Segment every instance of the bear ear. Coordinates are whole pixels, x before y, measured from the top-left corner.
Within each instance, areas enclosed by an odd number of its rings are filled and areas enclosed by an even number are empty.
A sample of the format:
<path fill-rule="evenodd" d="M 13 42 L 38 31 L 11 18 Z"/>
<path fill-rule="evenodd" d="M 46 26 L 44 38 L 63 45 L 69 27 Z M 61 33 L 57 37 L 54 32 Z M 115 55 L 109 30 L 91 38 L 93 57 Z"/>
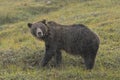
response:
<path fill-rule="evenodd" d="M 46 25 L 46 20 L 44 18 L 41 22 Z"/>
<path fill-rule="evenodd" d="M 33 23 L 29 23 L 27 24 L 30 29 L 32 25 L 32 24 Z"/>

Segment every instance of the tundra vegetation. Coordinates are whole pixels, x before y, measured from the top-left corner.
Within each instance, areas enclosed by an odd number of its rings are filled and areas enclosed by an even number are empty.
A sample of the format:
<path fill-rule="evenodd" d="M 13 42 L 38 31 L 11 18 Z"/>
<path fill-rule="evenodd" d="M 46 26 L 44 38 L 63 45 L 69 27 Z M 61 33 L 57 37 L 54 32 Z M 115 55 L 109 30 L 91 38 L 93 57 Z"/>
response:
<path fill-rule="evenodd" d="M 120 1 L 118 0 L 0 0 L 0 80 L 102 80 L 119 80 L 120 78 L 120 24 Z M 87 25 L 88 27 L 99 35 L 101 41 L 99 50 L 96 58 L 96 62 L 93 70 L 89 71 L 90 70 L 85 70 L 85 66 L 81 63 L 82 59 L 80 57 L 76 57 L 66 54 L 65 55 L 63 50 L 62 52 L 63 58 L 61 66 L 56 68 L 51 66 L 54 62 L 54 60 L 50 61 L 50 62 L 48 66 L 44 68 L 39 67 L 39 64 L 44 54 L 44 42 L 37 40 L 33 37 L 32 36 L 27 25 L 28 22 L 39 21 L 43 19 L 45 19 L 55 21 L 59 23 L 66 24 L 72 24 L 77 23 L 75 24 L 81 23 Z"/>

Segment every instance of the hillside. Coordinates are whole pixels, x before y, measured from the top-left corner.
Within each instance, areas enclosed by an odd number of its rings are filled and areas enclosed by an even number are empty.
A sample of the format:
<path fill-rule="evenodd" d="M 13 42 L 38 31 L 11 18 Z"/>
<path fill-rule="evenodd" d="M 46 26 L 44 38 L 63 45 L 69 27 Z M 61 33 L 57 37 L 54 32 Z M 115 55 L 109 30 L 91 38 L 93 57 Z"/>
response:
<path fill-rule="evenodd" d="M 120 80 L 120 27 L 120 1 L 118 0 L 0 0 L 0 80 Z M 28 22 L 34 22 L 38 21 L 43 20 L 43 19 L 55 21 L 61 24 L 68 24 L 81 23 L 86 25 L 96 33 L 99 35 L 101 42 L 97 57 L 96 58 L 96 62 L 93 70 L 91 71 L 87 71 L 82 63 L 82 59 L 79 57 L 74 56 L 67 54 L 63 51 L 63 62 L 61 66 L 57 68 L 53 67 L 50 65 L 44 68 L 39 67 L 39 64 L 44 54 L 44 42 L 39 41 L 34 38 L 31 34 L 27 25 Z M 50 63 L 50 64 L 54 64 L 54 60 L 53 59 Z"/>

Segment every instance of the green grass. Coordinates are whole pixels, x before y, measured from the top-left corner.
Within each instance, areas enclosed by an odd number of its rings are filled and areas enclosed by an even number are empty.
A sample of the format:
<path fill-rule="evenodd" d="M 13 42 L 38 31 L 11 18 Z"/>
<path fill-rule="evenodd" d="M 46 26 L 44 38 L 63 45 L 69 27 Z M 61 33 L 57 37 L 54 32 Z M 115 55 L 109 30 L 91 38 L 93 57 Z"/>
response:
<path fill-rule="evenodd" d="M 0 0 L 0 80 L 120 80 L 120 26 L 120 1 L 118 0 L 51 0 L 51 3 L 49 4 L 44 0 L 10 0 L 12 1 L 6 0 Z M 44 42 L 39 41 L 34 38 L 31 34 L 27 26 L 28 21 L 29 22 L 34 22 L 42 20 L 43 19 L 52 20 L 62 24 L 68 24 L 81 23 L 86 25 L 95 32 L 99 35 L 101 42 L 96 61 L 93 71 L 89 71 L 85 70 L 85 66 L 81 63 L 82 59 L 79 57 L 70 55 L 63 52 L 63 62 L 61 66 L 57 68 L 51 67 L 54 62 L 54 59 L 50 62 L 48 66 L 44 68 L 39 67 L 39 64 L 44 54 Z"/>

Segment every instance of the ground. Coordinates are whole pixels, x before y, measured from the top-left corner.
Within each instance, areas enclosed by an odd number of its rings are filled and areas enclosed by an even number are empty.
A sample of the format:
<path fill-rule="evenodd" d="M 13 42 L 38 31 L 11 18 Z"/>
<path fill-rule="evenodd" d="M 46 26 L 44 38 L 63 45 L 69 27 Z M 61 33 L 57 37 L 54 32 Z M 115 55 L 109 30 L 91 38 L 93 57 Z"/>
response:
<path fill-rule="evenodd" d="M 118 0 L 64 0 L 30 0 L 10 0 L 12 1 L 6 0 L 0 0 L 0 80 L 54 80 L 106 80 L 120 80 L 120 42 L 120 9 L 119 11 L 120 5 L 120 1 Z M 43 56 L 44 52 L 44 43 L 35 39 L 31 34 L 27 26 L 28 21 L 29 22 L 35 22 L 43 19 L 52 20 L 62 24 L 66 24 L 81 23 L 86 25 L 95 32 L 99 35 L 101 42 L 97 57 L 96 58 L 96 63 L 93 70 L 91 71 L 85 70 L 84 66 L 81 62 L 81 59 L 82 58 L 66 54 L 63 50 L 63 62 L 61 66 L 57 68 L 53 68 L 50 64 L 48 67 L 44 68 L 39 67 L 39 63 Z M 49 63 L 52 64 L 54 60 Z"/>

